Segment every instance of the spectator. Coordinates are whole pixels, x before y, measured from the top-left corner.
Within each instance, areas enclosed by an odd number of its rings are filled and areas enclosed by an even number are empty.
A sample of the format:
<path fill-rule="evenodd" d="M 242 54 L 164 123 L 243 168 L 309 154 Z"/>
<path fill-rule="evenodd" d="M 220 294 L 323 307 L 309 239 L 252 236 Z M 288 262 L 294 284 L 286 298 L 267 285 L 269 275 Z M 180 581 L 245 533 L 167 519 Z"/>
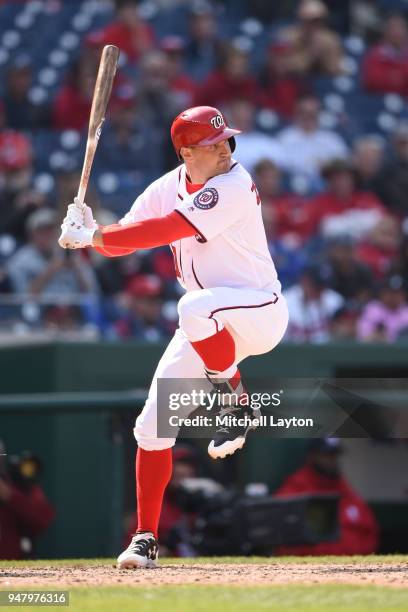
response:
<path fill-rule="evenodd" d="M 327 183 L 327 190 L 316 196 L 311 203 L 313 210 L 312 214 L 316 229 L 320 231 L 321 235 L 327 238 L 332 238 L 347 235 L 360 240 L 371 231 L 385 214 L 385 209 L 373 193 L 357 191 L 356 180 L 353 167 L 345 160 L 335 160 L 323 168 L 322 175 Z"/>
<path fill-rule="evenodd" d="M 39 464 L 35 465 L 33 458 L 26 455 L 20 459 L 20 464 L 16 463 L 11 471 L 10 466 L 6 465 L 5 457 L 0 456 L 0 559 L 20 559 L 25 556 L 21 545 L 23 538 L 33 539 L 47 529 L 54 517 L 54 511 L 44 492 L 35 479 L 27 476 L 28 473 L 37 472 Z M 4 453 L 4 445 L 0 440 L 0 453 Z M 24 470 L 25 465 L 30 471 Z"/>
<path fill-rule="evenodd" d="M 255 17 L 265 24 L 269 24 L 277 20 L 286 19 L 290 19 L 297 4 L 297 0 L 285 0 L 282 2 L 277 3 L 273 2 L 265 2 L 265 0 L 244 0 L 245 6 L 245 11 L 251 16 Z"/>
<path fill-rule="evenodd" d="M 392 265 L 391 269 L 388 273 L 389 276 L 395 275 L 399 276 L 403 279 L 404 285 L 405 290 L 408 296 L 408 231 L 408 227 L 403 226 L 403 234 L 401 242 L 400 250 L 397 261 Z"/>
<path fill-rule="evenodd" d="M 408 96 L 408 29 L 405 17 L 401 15 L 395 14 L 388 17 L 385 21 L 381 41 L 368 51 L 363 64 L 362 73 L 362 80 L 363 86 L 367 91 L 379 93 L 385 93 L 390 92 L 399 94 L 405 97 Z"/>
<path fill-rule="evenodd" d="M 116 45 L 126 57 L 129 62 L 134 63 L 138 62 L 145 52 L 152 49 L 155 43 L 155 37 L 153 29 L 140 18 L 138 6 L 133 0 L 115 0 L 116 17 L 114 21 L 101 30 L 88 35 L 87 40 L 88 44 L 102 47 L 108 44 Z"/>
<path fill-rule="evenodd" d="M 175 93 L 170 91 L 170 84 L 169 65 L 167 57 L 163 51 L 155 50 L 145 54 L 140 63 L 140 76 L 137 93 L 139 113 L 146 125 L 155 126 L 161 129 L 167 128 L 179 110 Z"/>
<path fill-rule="evenodd" d="M 389 210 L 394 213 L 403 218 L 408 216 L 408 122 L 403 122 L 398 125 L 392 136 L 393 157 L 386 165 L 378 178 L 377 189 L 379 196 Z"/>
<path fill-rule="evenodd" d="M 201 81 L 206 78 L 209 72 L 219 63 L 223 44 L 218 34 L 218 27 L 213 8 L 209 3 L 205 2 L 193 3 L 189 17 L 188 30 L 188 40 L 186 48 L 186 65 L 188 73 L 197 81 Z"/>
<path fill-rule="evenodd" d="M 356 328 L 358 319 L 360 312 L 359 308 L 351 302 L 352 303 L 347 303 L 333 316 L 331 324 L 331 337 L 334 342 L 341 341 L 339 342 L 348 341 L 355 343 L 356 337 Z"/>
<path fill-rule="evenodd" d="M 8 195 L 15 194 L 28 186 L 32 177 L 32 163 L 33 159 L 31 143 L 26 136 L 19 132 L 12 130 L 6 130 L 0 133 L 0 173 L 2 180 L 2 187 Z"/>
<path fill-rule="evenodd" d="M 45 196 L 37 191 L 32 187 L 33 169 L 33 154 L 31 144 L 27 137 L 21 133 L 13 130 L 6 130 L 0 133 L 0 182 L 2 187 L 0 191 L 0 223 L 1 231 L 11 235 L 18 241 L 22 241 L 26 238 L 25 231 L 25 223 L 30 214 L 45 204 Z"/>
<path fill-rule="evenodd" d="M 30 294 L 37 296 L 59 299 L 63 296 L 70 297 L 74 295 L 95 296 L 98 288 L 93 270 L 80 253 L 73 252 L 68 256 L 58 248 L 57 239 L 57 233 L 59 229 L 56 213 L 52 210 L 44 208 L 31 214 L 27 221 L 28 243 L 21 247 L 11 258 L 8 263 L 8 272 L 15 292 L 20 295 Z"/>
<path fill-rule="evenodd" d="M 360 0 L 323 0 L 328 10 L 330 17 L 330 23 L 334 29 L 342 35 L 350 34 L 350 29 L 352 18 L 352 9 L 354 4 Z"/>
<path fill-rule="evenodd" d="M 401 241 L 401 231 L 399 222 L 394 217 L 388 216 L 384 216 L 379 221 L 365 237 L 360 243 L 357 248 L 357 255 L 358 259 L 369 267 L 377 280 L 383 279 L 397 262 L 399 256 Z"/>
<path fill-rule="evenodd" d="M 371 554 L 377 551 L 379 542 L 379 528 L 373 513 L 367 504 L 351 487 L 342 474 L 339 458 L 342 448 L 339 440 L 335 438 L 315 439 L 310 444 L 304 465 L 293 474 L 288 477 L 275 494 L 278 497 L 282 497 L 307 494 L 339 494 L 339 504 L 338 517 L 340 533 L 336 541 L 305 545 L 281 546 L 276 552 L 281 555 L 364 555 Z"/>
<path fill-rule="evenodd" d="M 123 314 L 120 316 L 115 325 L 115 331 L 117 336 L 123 339 L 136 338 L 150 342 L 154 342 L 167 337 L 172 333 L 167 321 L 162 316 L 163 301 L 162 297 L 163 291 L 162 281 L 155 275 L 140 274 L 129 281 L 122 300 L 122 308 Z"/>
<path fill-rule="evenodd" d="M 158 247 L 154 252 L 150 252 L 148 258 L 150 266 L 149 267 L 152 273 L 158 275 L 164 284 L 165 288 L 165 297 L 171 300 L 176 300 L 179 298 L 180 294 L 179 286 L 175 278 L 175 265 L 173 253 L 166 247 Z"/>
<path fill-rule="evenodd" d="M 0 132 L 2 132 L 6 127 L 6 123 L 5 106 L 2 100 L 0 98 Z"/>
<path fill-rule="evenodd" d="M 12 288 L 11 284 L 10 279 L 7 272 L 7 261 L 8 259 L 15 249 L 15 242 L 10 236 L 6 235 L 0 234 L 0 294 L 8 294 L 12 293 Z M 2 307 L 0 307 L 0 320 L 4 320 L 5 314 Z M 6 313 L 8 309 L 6 305 Z"/>
<path fill-rule="evenodd" d="M 237 98 L 245 99 L 255 104 L 259 102 L 259 89 L 255 78 L 252 74 L 249 59 L 249 53 L 236 43 L 232 43 L 226 47 L 222 61 L 216 70 L 210 73 L 206 80 L 198 89 L 194 101 L 194 105 L 205 105 L 217 107 L 223 106 L 231 102 Z"/>
<path fill-rule="evenodd" d="M 342 59 L 343 55 L 340 37 L 327 26 L 328 12 L 326 5 L 320 0 L 301 0 L 297 13 L 297 24 L 288 27 L 282 31 L 282 38 L 286 39 L 291 48 L 291 52 L 287 59 L 287 66 L 292 73 L 302 75 L 325 75 L 332 76 L 339 75 L 342 71 Z"/>
<path fill-rule="evenodd" d="M 140 75 L 137 92 L 138 116 L 142 118 L 143 125 L 152 131 L 152 137 L 160 139 L 158 145 L 151 148 L 162 158 L 157 163 L 170 171 L 178 163 L 170 139 L 164 137 L 164 133 L 180 110 L 178 104 L 178 93 L 171 90 L 168 57 L 163 51 L 155 50 L 145 54 L 140 63 Z"/>
<path fill-rule="evenodd" d="M 381 10 L 384 6 L 386 0 L 378 2 L 378 0 L 350 0 L 349 15 L 351 22 L 351 33 L 356 36 L 365 41 L 371 41 L 378 38 L 378 34 L 381 28 L 384 17 Z M 336 4 L 339 0 L 331 0 Z M 383 4 L 380 8 L 379 4 Z"/>
<path fill-rule="evenodd" d="M 367 304 L 358 321 L 357 328 L 357 335 L 359 340 L 370 342 L 395 342 L 400 336 L 406 338 L 408 333 L 408 307 L 407 298 L 403 284 L 403 279 L 399 276 L 392 276 L 384 281 L 380 286 L 377 299 L 373 300 Z"/>
<path fill-rule="evenodd" d="M 52 107 L 52 125 L 57 130 L 66 130 L 70 129 L 78 131 L 87 130 L 100 57 L 99 49 L 93 52 L 88 48 L 84 50 L 71 67 L 64 85 L 57 94 Z M 125 74 L 119 71 L 116 75 L 113 86 L 113 97 L 119 89 L 132 87 L 132 82 Z"/>
<path fill-rule="evenodd" d="M 282 173 L 278 166 L 268 159 L 262 159 L 254 166 L 254 178 L 262 203 L 265 227 L 268 239 L 278 239 L 290 244 L 297 248 L 305 243 L 312 235 L 314 229 L 307 200 L 300 195 L 284 191 L 282 183 Z"/>
<path fill-rule="evenodd" d="M 197 86 L 193 79 L 187 73 L 184 68 L 185 52 L 186 45 L 184 41 L 181 37 L 173 35 L 168 35 L 161 40 L 160 49 L 166 54 L 167 58 L 168 73 L 170 90 L 174 95 L 176 101 L 176 105 L 180 110 L 193 106 L 192 102 L 196 92 Z"/>
<path fill-rule="evenodd" d="M 284 192 L 282 184 L 282 175 L 280 169 L 270 160 L 266 159 L 259 162 L 254 169 L 254 177 L 262 204 L 262 211 L 269 250 L 279 271 L 283 288 L 292 285 L 298 278 L 306 263 L 306 252 L 302 247 L 306 238 L 309 234 L 309 222 L 307 210 L 307 202 L 300 195 Z"/>
<path fill-rule="evenodd" d="M 62 130 L 71 129 L 80 131 L 87 128 L 89 119 L 94 89 L 97 71 L 97 67 L 93 59 L 84 52 L 76 61 L 71 69 L 66 82 L 57 95 L 52 110 L 52 122 L 55 129 Z"/>
<path fill-rule="evenodd" d="M 91 259 L 98 277 L 98 281 L 105 298 L 112 298 L 113 302 L 115 297 L 122 293 L 124 289 L 135 276 L 145 274 L 158 276 L 163 284 L 163 298 L 169 300 L 179 297 L 178 283 L 175 279 L 173 255 L 168 247 L 159 247 L 154 252 L 148 251 L 138 251 L 125 257 L 108 258 L 101 256 L 95 249 L 90 253 Z M 106 225 L 115 223 L 116 219 L 110 211 L 102 210 L 98 215 L 101 224 Z M 110 307 L 109 300 L 105 300 L 105 306 Z M 117 315 L 116 308 L 114 314 Z M 166 310 L 168 305 L 166 301 Z"/>
<path fill-rule="evenodd" d="M 43 320 L 43 326 L 45 330 L 56 331 L 64 331 L 71 332 L 79 329 L 81 325 L 81 313 L 79 308 L 74 305 L 52 305 L 47 307 L 44 309 Z"/>
<path fill-rule="evenodd" d="M 344 305 L 344 300 L 340 294 L 328 288 L 328 276 L 321 268 L 314 266 L 306 269 L 303 273 L 298 284 L 293 286 L 285 292 L 289 313 L 289 324 L 285 339 L 297 342 L 305 342 L 318 343 L 327 342 L 330 338 L 332 321 L 334 316 Z"/>
<path fill-rule="evenodd" d="M 322 165 L 334 159 L 345 158 L 348 152 L 347 147 L 342 138 L 333 131 L 319 129 L 319 120 L 320 102 L 315 96 L 307 95 L 299 99 L 296 105 L 293 125 L 282 130 L 277 137 L 283 148 L 287 165 L 287 169 L 291 172 L 298 172 L 316 178 Z"/>
<path fill-rule="evenodd" d="M 310 86 L 304 76 L 294 73 L 290 65 L 291 49 L 289 42 L 280 36 L 273 41 L 268 50 L 265 63 L 262 68 L 259 79 L 261 91 L 260 96 L 260 106 L 272 109 L 286 119 L 292 119 L 296 104 L 297 99 L 302 95 L 309 93 Z"/>
<path fill-rule="evenodd" d="M 353 143 L 353 163 L 357 182 L 357 186 L 360 191 L 370 191 L 376 193 L 379 187 L 378 183 L 378 179 L 384 163 L 385 144 L 382 138 L 376 135 L 370 135 L 356 139 Z"/>
<path fill-rule="evenodd" d="M 62 219 L 65 214 L 66 210 L 66 202 L 73 202 L 77 194 L 81 173 L 80 169 L 77 169 L 74 164 L 73 167 L 61 168 L 55 176 L 56 180 L 55 191 L 55 200 L 57 204 L 57 212 Z M 86 196 L 87 202 L 94 212 L 99 215 L 101 206 L 99 197 L 92 179 L 88 184 Z"/>
<path fill-rule="evenodd" d="M 334 315 L 331 322 L 331 335 L 334 340 L 355 340 L 357 321 L 362 309 L 372 296 L 374 285 L 373 275 L 369 267 L 360 261 L 354 242 L 349 236 L 343 236 L 330 241 L 327 248 L 326 258 L 328 286 L 342 296 L 345 300 L 344 305 Z"/>
<path fill-rule="evenodd" d="M 30 90 L 33 78 L 32 73 L 31 61 L 29 55 L 19 55 L 14 60 L 7 72 L 6 88 L 3 100 L 7 127 L 16 130 L 26 130 L 47 127 L 49 124 L 49 112 L 48 105 L 44 104 L 33 103 L 30 99 Z"/>
<path fill-rule="evenodd" d="M 116 296 L 120 296 L 131 277 L 144 272 L 143 263 L 143 257 L 141 252 L 137 251 L 125 257 L 117 257 L 107 258 L 95 251 L 90 253 L 101 290 L 105 298 L 105 306 L 111 306 L 107 302 L 111 297 L 113 302 Z M 109 218 L 105 211 L 103 218 L 111 223 L 115 222 L 115 218 Z M 112 304 L 113 318 L 117 315 L 117 310 L 114 304 Z"/>
<path fill-rule="evenodd" d="M 163 167 L 163 161 L 161 155 L 161 146 L 160 132 L 152 126 L 146 125 L 140 115 L 134 89 L 125 85 L 117 89 L 111 100 L 110 109 L 110 119 L 105 129 L 104 136 L 99 143 L 97 164 L 101 171 L 108 169 L 113 172 L 142 172 L 148 176 L 153 175 Z"/>
<path fill-rule="evenodd" d="M 344 236 L 333 240 L 329 244 L 327 250 L 327 260 L 329 272 L 328 281 L 329 287 L 341 295 L 348 301 L 360 306 L 364 304 L 370 299 L 374 283 L 373 276 L 368 266 L 361 262 L 357 254 L 355 244 L 349 236 Z"/>
<path fill-rule="evenodd" d="M 240 141 L 233 156 L 250 172 L 252 172 L 256 164 L 263 159 L 270 161 L 281 167 L 285 166 L 285 161 L 282 146 L 275 139 L 256 129 L 255 124 L 255 106 L 251 101 L 238 98 L 231 102 L 226 111 L 229 116 L 230 123 L 243 132 L 240 137 Z"/>

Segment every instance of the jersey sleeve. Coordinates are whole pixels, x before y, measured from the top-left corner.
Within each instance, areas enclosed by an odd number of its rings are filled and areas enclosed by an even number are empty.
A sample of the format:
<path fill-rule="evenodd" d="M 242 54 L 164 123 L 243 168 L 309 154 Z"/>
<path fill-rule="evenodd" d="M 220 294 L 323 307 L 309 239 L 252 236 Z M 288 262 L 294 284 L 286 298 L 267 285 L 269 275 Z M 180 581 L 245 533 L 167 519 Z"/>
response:
<path fill-rule="evenodd" d="M 195 231 L 188 222 L 174 211 L 162 217 L 157 217 L 122 226 L 116 224 L 103 227 L 102 230 L 104 245 L 104 249 L 116 248 L 131 249 L 137 249 L 152 248 L 165 245 L 184 238 L 195 235 Z"/>
<path fill-rule="evenodd" d="M 227 229 L 239 221 L 244 214 L 245 208 L 251 195 L 250 187 L 244 185 L 242 181 L 234 183 L 230 180 L 228 181 L 210 181 L 199 191 L 193 194 L 187 199 L 176 206 L 175 211 L 184 217 L 196 230 L 201 237 L 207 241 L 213 238 Z"/>

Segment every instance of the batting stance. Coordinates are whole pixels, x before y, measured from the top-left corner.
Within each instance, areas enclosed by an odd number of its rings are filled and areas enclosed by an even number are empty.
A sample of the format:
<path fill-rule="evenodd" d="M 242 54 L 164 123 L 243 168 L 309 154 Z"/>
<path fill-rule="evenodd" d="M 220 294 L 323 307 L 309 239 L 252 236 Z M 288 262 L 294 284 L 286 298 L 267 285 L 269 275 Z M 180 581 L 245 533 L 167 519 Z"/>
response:
<path fill-rule="evenodd" d="M 155 567 L 158 556 L 157 533 L 163 495 L 172 473 L 172 449 L 175 438 L 157 438 L 157 378 L 195 379 L 207 376 L 217 390 L 233 392 L 237 396 L 244 392 L 238 367 L 239 362 L 250 355 L 263 354 L 274 348 L 282 339 L 288 323 L 288 312 L 276 271 L 268 250 L 257 189 L 249 173 L 231 157 L 239 131 L 228 127 L 222 114 L 215 108 L 202 106 L 189 109 L 176 116 L 171 128 L 171 138 L 181 165 L 152 183 L 136 200 L 128 213 L 116 225 L 98 226 L 89 207 L 80 208 L 75 203 L 69 205 L 59 242 L 63 248 L 80 248 L 92 246 L 99 252 L 110 257 L 125 255 L 135 251 L 169 244 L 174 256 L 177 278 L 186 291 L 178 303 L 179 327 L 158 364 L 144 408 L 136 421 L 134 432 L 138 445 L 136 457 L 136 477 L 138 528 L 129 546 L 118 558 L 119 568 Z M 250 426 L 219 429 L 209 445 L 208 452 L 212 458 L 223 458 L 243 447 Z M 254 416 L 252 408 L 238 403 L 224 407 L 222 411 L 246 418 L 240 422 L 250 423 Z"/>

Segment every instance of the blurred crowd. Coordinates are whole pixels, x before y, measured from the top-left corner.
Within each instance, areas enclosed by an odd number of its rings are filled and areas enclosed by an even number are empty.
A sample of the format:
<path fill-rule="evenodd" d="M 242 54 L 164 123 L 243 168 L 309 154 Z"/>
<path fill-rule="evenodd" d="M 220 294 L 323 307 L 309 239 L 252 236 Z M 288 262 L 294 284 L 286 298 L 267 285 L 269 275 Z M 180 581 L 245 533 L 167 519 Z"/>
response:
<path fill-rule="evenodd" d="M 120 46 L 121 58 L 103 133 L 98 148 L 87 200 L 100 224 L 112 223 L 122 216 L 147 184 L 178 163 L 170 144 L 169 127 L 176 114 L 189 106 L 204 104 L 219 107 L 233 126 L 242 130 L 234 157 L 251 172 L 261 197 L 268 243 L 289 303 L 290 323 L 285 340 L 300 342 L 347 340 L 394 342 L 408 337 L 408 25 L 405 1 L 355 0 L 287 0 L 278 4 L 258 1 L 159 0 L 139 3 L 133 0 L 76 0 L 69 4 L 77 42 L 65 30 L 59 38 L 62 48 L 52 48 L 44 20 L 51 25 L 68 9 L 61 0 L 32 0 L 21 3 L 13 18 L 23 32 L 37 17 L 39 31 L 45 30 L 41 50 L 49 44 L 50 60 L 58 70 L 39 68 L 33 53 L 7 31 L 2 31 L 2 14 L 17 3 L 0 3 L 0 70 L 4 78 L 0 93 L 0 333 L 156 341 L 171 336 L 177 325 L 176 303 L 181 293 L 174 276 L 172 255 L 168 247 L 109 260 L 92 251 L 65 252 L 56 245 L 61 220 L 78 187 L 94 84 L 102 47 L 108 43 Z"/>

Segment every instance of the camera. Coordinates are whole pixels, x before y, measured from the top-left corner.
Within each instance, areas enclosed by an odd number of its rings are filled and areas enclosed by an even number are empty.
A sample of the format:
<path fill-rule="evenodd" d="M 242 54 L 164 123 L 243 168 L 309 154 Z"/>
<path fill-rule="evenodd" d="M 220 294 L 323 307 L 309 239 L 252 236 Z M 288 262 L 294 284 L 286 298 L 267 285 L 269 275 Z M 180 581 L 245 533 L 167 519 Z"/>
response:
<path fill-rule="evenodd" d="M 36 482 L 42 470 L 42 464 L 39 458 L 30 451 L 24 451 L 20 454 L 13 454 L 4 458 L 2 469 L 0 471 L 0 476 L 6 476 L 15 486 L 24 491 L 29 490 Z"/>
<path fill-rule="evenodd" d="M 201 487 L 192 485 L 192 481 L 201 479 L 189 479 L 178 487 L 176 500 L 180 508 L 193 516 L 188 533 L 183 526 L 183 533 L 177 531 L 177 526 L 172 534 L 173 544 L 176 543 L 177 535 L 185 541 L 187 536 L 189 546 L 199 555 L 207 556 L 240 555 L 272 555 L 279 545 L 300 545 L 336 540 L 339 534 L 338 513 L 339 496 L 334 494 L 322 494 L 298 495 L 282 498 L 275 498 L 268 495 L 251 496 L 231 489 Z"/>

